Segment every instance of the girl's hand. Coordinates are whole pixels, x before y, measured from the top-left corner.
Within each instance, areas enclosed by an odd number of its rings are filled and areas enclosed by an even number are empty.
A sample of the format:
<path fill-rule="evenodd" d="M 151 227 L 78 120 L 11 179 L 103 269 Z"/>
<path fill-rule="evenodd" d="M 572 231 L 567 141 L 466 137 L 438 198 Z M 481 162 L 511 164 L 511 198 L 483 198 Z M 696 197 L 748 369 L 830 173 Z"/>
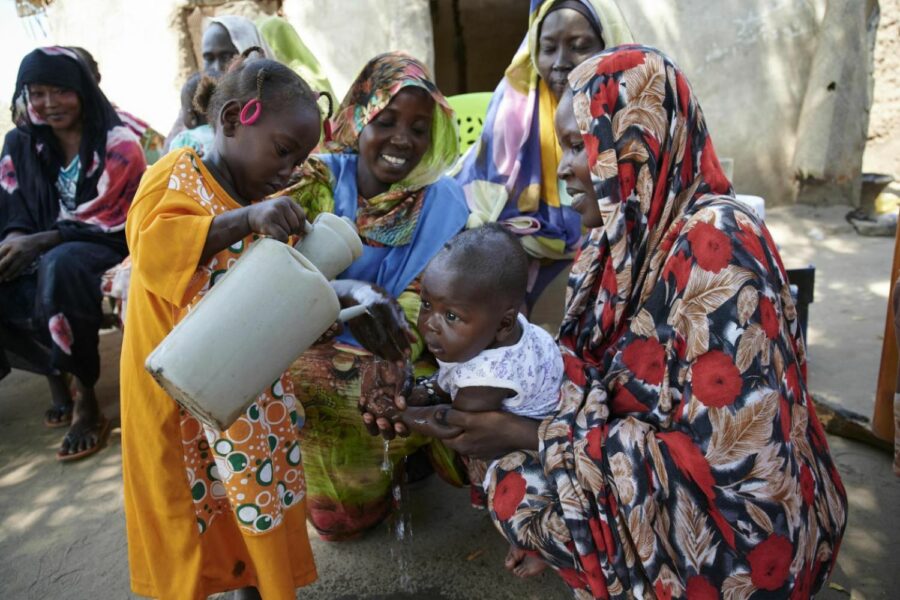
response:
<path fill-rule="evenodd" d="M 249 229 L 253 233 L 270 237 L 282 242 L 286 243 L 291 235 L 303 236 L 306 231 L 306 215 L 303 209 L 289 198 L 285 196 L 280 196 L 256 203 L 246 207 L 246 216 Z"/>
<path fill-rule="evenodd" d="M 366 282 L 351 280 L 340 280 L 330 282 L 340 300 L 342 308 L 361 304 L 367 307 L 367 313 L 348 322 L 351 333 L 364 348 L 387 361 L 404 361 L 411 352 L 411 343 L 415 341 L 415 337 L 399 304 L 379 286 Z"/>

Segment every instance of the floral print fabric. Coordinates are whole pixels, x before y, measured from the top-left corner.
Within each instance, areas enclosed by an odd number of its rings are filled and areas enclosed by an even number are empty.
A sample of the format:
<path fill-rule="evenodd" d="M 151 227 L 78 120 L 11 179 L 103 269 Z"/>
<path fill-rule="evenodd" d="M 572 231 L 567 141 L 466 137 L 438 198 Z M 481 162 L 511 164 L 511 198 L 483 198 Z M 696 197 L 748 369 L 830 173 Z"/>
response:
<path fill-rule="evenodd" d="M 538 553 L 553 566 L 580 597 L 748 598 L 761 591 L 779 597 L 807 598 L 822 586 L 834 564 L 846 521 L 846 496 L 807 390 L 804 347 L 780 256 L 764 224 L 735 200 L 717 159 L 699 106 L 683 73 L 656 49 L 626 45 L 605 52 L 581 65 L 570 76 L 576 118 L 583 137 L 605 225 L 591 231 L 573 269 L 560 340 L 566 370 L 558 413 L 540 425 L 540 453 L 518 452 L 501 459 L 490 493 L 492 515 L 499 530 L 515 545 Z"/>

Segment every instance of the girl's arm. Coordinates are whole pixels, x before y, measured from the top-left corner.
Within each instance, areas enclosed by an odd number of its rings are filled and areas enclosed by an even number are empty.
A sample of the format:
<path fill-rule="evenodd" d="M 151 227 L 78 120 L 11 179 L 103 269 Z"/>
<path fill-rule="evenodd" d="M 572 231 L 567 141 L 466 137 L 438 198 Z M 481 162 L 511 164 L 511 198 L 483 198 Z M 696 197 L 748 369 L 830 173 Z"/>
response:
<path fill-rule="evenodd" d="M 304 235 L 306 218 L 303 209 L 286 197 L 281 196 L 217 215 L 211 223 L 201 255 L 201 264 L 207 261 L 216 254 L 252 233 L 269 236 L 286 243 L 291 235 Z"/>

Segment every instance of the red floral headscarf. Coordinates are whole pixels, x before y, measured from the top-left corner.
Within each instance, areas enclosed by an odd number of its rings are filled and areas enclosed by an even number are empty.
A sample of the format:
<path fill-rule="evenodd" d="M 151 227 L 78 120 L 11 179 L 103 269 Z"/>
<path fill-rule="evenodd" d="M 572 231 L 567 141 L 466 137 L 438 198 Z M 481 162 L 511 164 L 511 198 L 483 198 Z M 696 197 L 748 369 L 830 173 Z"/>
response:
<path fill-rule="evenodd" d="M 561 343 L 587 365 L 598 366 L 661 275 L 659 268 L 686 216 L 703 196 L 722 195 L 733 197 L 733 190 L 718 162 L 702 113 L 682 72 L 657 51 L 638 46 L 627 46 L 625 50 L 603 54 L 584 63 L 570 74 L 576 119 L 583 136 L 604 223 L 592 231 L 571 273 L 566 313 L 560 333 Z M 710 244 L 703 244 L 694 252 L 701 261 L 728 260 Z"/>

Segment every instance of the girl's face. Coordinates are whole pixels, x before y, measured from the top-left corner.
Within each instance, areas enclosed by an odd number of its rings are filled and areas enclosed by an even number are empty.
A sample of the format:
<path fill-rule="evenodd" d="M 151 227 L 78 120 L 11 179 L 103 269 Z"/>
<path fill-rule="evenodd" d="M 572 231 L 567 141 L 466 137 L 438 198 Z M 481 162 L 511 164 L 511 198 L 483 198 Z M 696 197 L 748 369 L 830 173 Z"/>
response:
<path fill-rule="evenodd" d="M 593 182 L 583 139 L 575 118 L 573 107 L 573 96 L 571 91 L 567 90 L 560 100 L 555 117 L 556 134 L 563 152 L 562 158 L 557 171 L 557 177 L 565 183 L 567 191 L 572 198 L 572 208 L 581 215 L 583 225 L 588 228 L 602 227 L 603 222 Z"/>
<path fill-rule="evenodd" d="M 423 88 L 407 87 L 398 92 L 384 109 L 364 127 L 359 137 L 358 183 L 361 190 L 370 190 L 379 193 L 386 191 L 393 184 L 405 179 L 420 161 L 430 146 L 432 120 L 436 102 Z"/>
<path fill-rule="evenodd" d="M 319 113 L 314 105 L 291 104 L 279 110 L 262 108 L 262 114 L 254 124 L 245 126 L 239 123 L 240 105 L 236 100 L 226 104 L 221 111 L 219 127 L 217 133 L 216 149 L 226 162 L 234 180 L 235 189 L 242 199 L 250 202 L 262 199 L 285 188 L 294 169 L 305 161 L 319 140 L 321 130 Z"/>
<path fill-rule="evenodd" d="M 582 14 L 573 9 L 558 9 L 547 15 L 540 27 L 540 37 L 538 42 L 537 67 L 540 76 L 547 84 L 557 99 L 561 97 L 567 86 L 567 78 L 572 69 L 587 59 L 603 50 L 604 46 L 602 40 L 598 38 L 590 24 Z"/>
<path fill-rule="evenodd" d="M 80 127 L 82 122 L 82 110 L 81 101 L 77 93 L 73 90 L 45 84 L 28 84 L 28 99 L 35 113 L 55 131 L 67 131 Z"/>

